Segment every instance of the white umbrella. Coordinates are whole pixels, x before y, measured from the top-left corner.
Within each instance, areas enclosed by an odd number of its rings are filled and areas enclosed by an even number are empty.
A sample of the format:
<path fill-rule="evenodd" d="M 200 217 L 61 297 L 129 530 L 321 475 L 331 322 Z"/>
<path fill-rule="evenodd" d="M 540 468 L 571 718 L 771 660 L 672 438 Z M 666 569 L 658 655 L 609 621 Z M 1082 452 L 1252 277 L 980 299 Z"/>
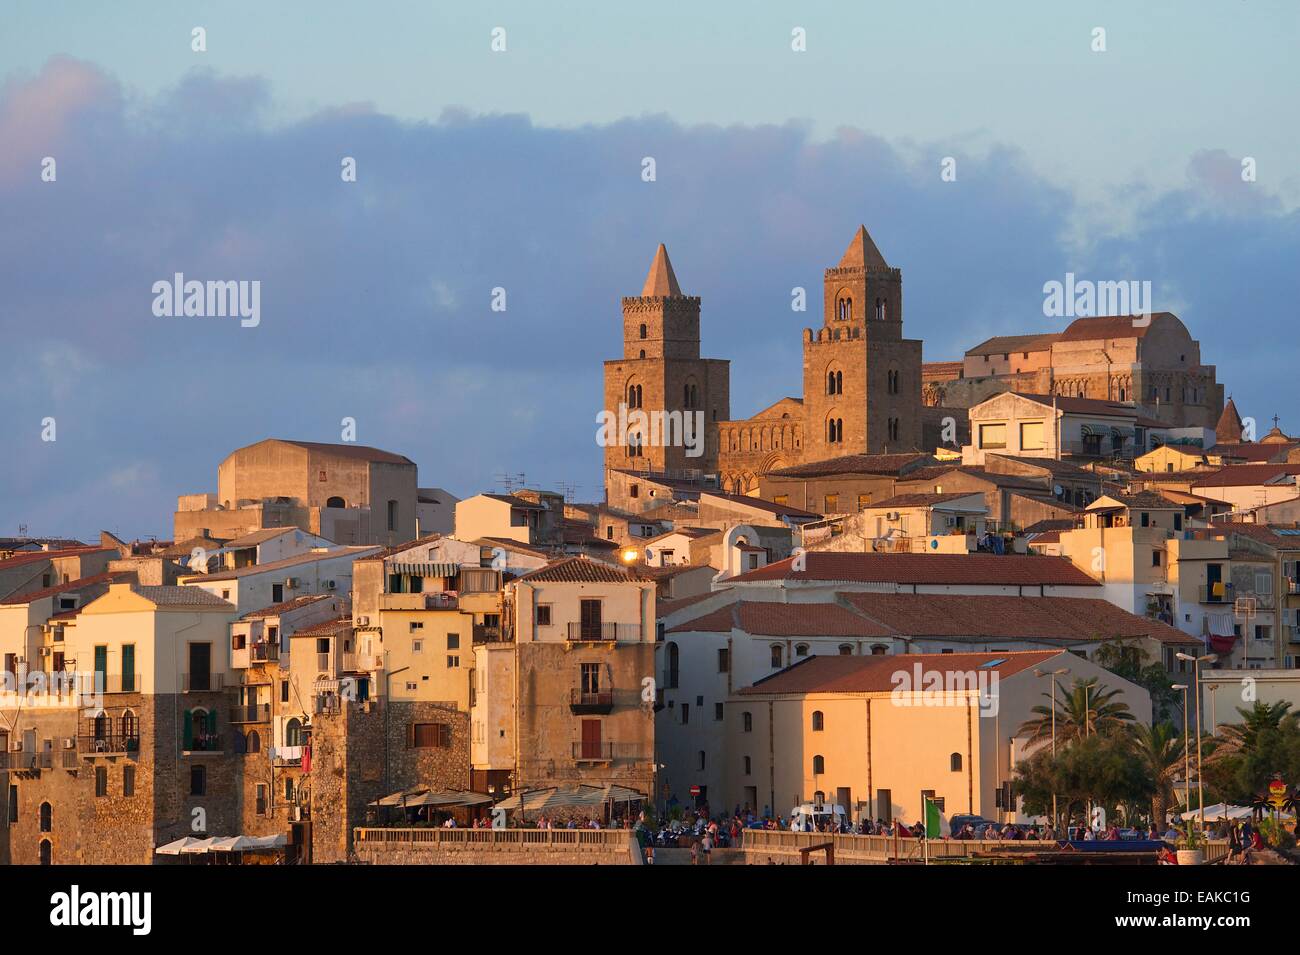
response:
<path fill-rule="evenodd" d="M 1249 807 L 1236 806 L 1221 803 L 1206 806 L 1204 810 L 1204 820 L 1213 821 L 1233 820 L 1250 818 L 1253 814 L 1253 810 Z M 1189 821 L 1200 817 L 1200 810 L 1191 810 L 1181 814 L 1182 819 Z"/>
<path fill-rule="evenodd" d="M 156 853 L 166 855 L 180 855 L 189 845 L 201 841 L 193 837 L 186 836 L 179 839 L 156 848 Z"/>
<path fill-rule="evenodd" d="M 273 835 L 257 837 L 245 837 L 250 841 L 249 849 L 284 848 L 287 844 L 287 836 L 282 833 Z"/>
<path fill-rule="evenodd" d="M 194 839 L 187 845 L 183 846 L 180 850 L 180 854 L 203 854 L 209 852 L 212 848 L 213 844 L 217 841 L 215 838 L 207 838 L 203 839 Z"/>
<path fill-rule="evenodd" d="M 222 837 L 214 839 L 211 846 L 212 851 L 223 852 L 243 851 L 254 846 L 253 838 L 246 836 L 241 835 L 230 837 Z"/>

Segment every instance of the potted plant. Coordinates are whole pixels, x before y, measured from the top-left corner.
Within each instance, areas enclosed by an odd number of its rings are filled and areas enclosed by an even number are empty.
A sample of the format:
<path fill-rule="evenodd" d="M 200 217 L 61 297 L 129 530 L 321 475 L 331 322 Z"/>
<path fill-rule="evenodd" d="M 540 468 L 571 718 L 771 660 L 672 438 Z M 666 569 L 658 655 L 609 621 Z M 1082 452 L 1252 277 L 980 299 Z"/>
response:
<path fill-rule="evenodd" d="M 1203 834 L 1197 832 L 1190 821 L 1182 836 L 1178 841 L 1176 854 L 1179 865 L 1204 865 L 1204 839 Z"/>

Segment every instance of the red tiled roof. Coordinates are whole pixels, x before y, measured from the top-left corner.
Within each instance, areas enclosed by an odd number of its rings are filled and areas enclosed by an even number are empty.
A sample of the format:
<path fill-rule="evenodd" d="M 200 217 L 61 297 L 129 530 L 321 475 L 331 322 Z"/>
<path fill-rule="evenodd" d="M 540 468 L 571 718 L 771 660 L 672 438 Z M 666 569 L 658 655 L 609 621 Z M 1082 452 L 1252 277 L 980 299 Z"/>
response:
<path fill-rule="evenodd" d="M 881 501 L 868 504 L 865 509 L 929 506 L 976 496 L 982 497 L 982 492 L 976 491 L 968 492 L 920 493 L 909 493 L 899 494 Z"/>
<path fill-rule="evenodd" d="M 1201 454 L 1240 458 L 1253 463 L 1267 463 L 1278 457 L 1285 457 L 1290 450 L 1300 447 L 1300 443 L 1271 443 L 1249 442 L 1247 443 L 1220 443 L 1201 452 Z"/>
<path fill-rule="evenodd" d="M 726 502 L 754 508 L 781 516 L 816 518 L 820 515 L 797 508 L 764 500 L 760 498 L 744 495 L 729 494 L 716 491 L 702 491 L 701 496 L 701 504 L 705 497 L 721 500 Z"/>
<path fill-rule="evenodd" d="M 346 614 L 315 624 L 303 629 L 295 630 L 291 637 L 309 636 L 334 633 L 342 629 L 348 629 L 352 627 L 352 618 Z"/>
<path fill-rule="evenodd" d="M 110 551 L 116 552 L 116 548 L 104 548 L 96 545 L 47 551 L 19 552 L 8 558 L 0 561 L 0 571 L 11 569 L 20 566 L 45 560 L 83 556 Z"/>
<path fill-rule="evenodd" d="M 340 546 L 321 551 L 314 551 L 271 562 L 249 565 L 236 569 L 207 574 L 198 574 L 184 575 L 183 579 L 187 583 L 233 580 L 268 572 L 276 571 L 316 562 L 350 556 L 372 556 L 378 548 L 358 545 L 356 546 Z"/>
<path fill-rule="evenodd" d="M 349 444 L 340 444 L 309 442 L 286 439 L 270 439 L 311 451 L 332 455 L 337 457 L 354 459 L 380 463 L 401 464 L 415 464 L 410 459 L 404 456 L 372 447 Z"/>
<path fill-rule="evenodd" d="M 1203 475 L 1192 483 L 1193 487 L 1212 487 L 1245 486 L 1269 483 L 1273 479 L 1284 475 L 1289 476 L 1300 475 L 1300 464 L 1239 464 L 1227 466 L 1216 472 Z"/>
<path fill-rule="evenodd" d="M 859 473 L 886 476 L 901 475 L 909 465 L 933 460 L 928 454 L 917 452 L 890 454 L 862 454 L 842 456 L 822 461 L 797 465 L 768 472 L 770 477 L 811 477 Z"/>
<path fill-rule="evenodd" d="M 1094 598 L 888 593 L 844 593 L 840 599 L 899 636 L 988 639 L 1058 640 L 1069 642 L 1148 637 L 1170 644 L 1194 644 L 1200 642 L 1165 623 L 1131 614 L 1102 599 Z"/>
<path fill-rule="evenodd" d="M 792 571 L 794 557 L 731 578 L 732 582 L 781 581 L 869 582 L 915 584 L 977 584 L 1101 586 L 1097 582 L 1064 558 L 1034 555 L 870 553 L 808 552 L 800 556 L 806 561 L 804 570 Z"/>
<path fill-rule="evenodd" d="M 753 696 L 775 694 L 842 693 L 872 693 L 893 692 L 898 685 L 896 673 L 910 674 L 918 663 L 926 673 L 966 673 L 983 669 L 996 672 L 1000 679 L 1043 665 L 1060 654 L 1058 650 L 991 653 L 916 654 L 880 655 L 815 655 L 739 691 L 740 695 Z"/>
<path fill-rule="evenodd" d="M 642 575 L 637 571 L 620 567 L 601 561 L 593 560 L 584 556 L 571 556 L 553 562 L 543 567 L 525 574 L 517 579 L 531 583 L 539 582 L 566 583 L 622 583 L 642 579 Z"/>
<path fill-rule="evenodd" d="M 1154 321 L 1158 318 L 1177 318 L 1169 312 L 1156 312 L 1144 319 L 1139 316 L 1101 316 L 1078 318 L 1068 326 L 1060 336 L 1059 341 L 1065 342 L 1110 339 L 1143 338 Z"/>
<path fill-rule="evenodd" d="M 240 619 L 244 620 L 277 616 L 321 600 L 328 599 L 332 594 L 309 594 L 243 614 Z"/>
<path fill-rule="evenodd" d="M 0 604 L 27 604 L 39 599 L 60 594 L 65 592 L 76 591 L 100 584 L 108 584 L 116 581 L 129 579 L 133 574 L 125 571 L 115 571 L 115 572 L 93 575 L 35 591 L 19 595 L 12 595 L 0 600 Z"/>
<path fill-rule="evenodd" d="M 803 637 L 825 636 L 853 638 L 880 638 L 890 636 L 892 631 L 836 603 L 802 603 L 794 604 L 758 601 L 737 601 L 729 605 L 672 628 L 667 632 L 717 632 L 728 633 L 735 629 L 758 636 Z"/>

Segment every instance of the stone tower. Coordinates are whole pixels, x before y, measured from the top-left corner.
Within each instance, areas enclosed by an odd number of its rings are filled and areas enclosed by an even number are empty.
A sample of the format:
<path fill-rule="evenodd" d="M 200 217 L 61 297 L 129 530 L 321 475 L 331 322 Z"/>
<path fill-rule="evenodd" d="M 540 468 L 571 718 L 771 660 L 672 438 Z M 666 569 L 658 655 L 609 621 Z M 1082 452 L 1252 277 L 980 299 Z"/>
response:
<path fill-rule="evenodd" d="M 605 362 L 604 411 L 630 422 L 628 441 L 605 445 L 605 468 L 632 470 L 716 472 L 718 451 L 717 422 L 729 418 L 729 361 L 700 358 L 700 297 L 683 295 L 664 245 L 659 245 L 640 295 L 622 298 L 624 357 Z M 692 416 L 692 428 L 703 427 L 701 454 L 695 457 L 679 438 L 681 423 L 688 414 Z M 644 412 L 645 426 L 638 426 L 636 411 Z"/>
<path fill-rule="evenodd" d="M 803 461 L 812 462 L 849 454 L 911 451 L 921 449 L 921 391 L 922 341 L 902 338 L 902 271 L 889 266 L 864 227 L 860 226 L 837 266 L 824 271 L 824 327 L 804 330 L 804 420 Z"/>

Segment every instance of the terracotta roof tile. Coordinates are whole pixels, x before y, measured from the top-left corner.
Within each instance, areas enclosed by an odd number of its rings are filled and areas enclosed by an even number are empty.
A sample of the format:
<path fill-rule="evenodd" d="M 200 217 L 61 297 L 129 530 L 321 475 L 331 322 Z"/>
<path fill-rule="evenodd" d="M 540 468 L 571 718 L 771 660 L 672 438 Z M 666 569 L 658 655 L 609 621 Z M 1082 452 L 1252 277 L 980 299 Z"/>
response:
<path fill-rule="evenodd" d="M 571 556 L 553 562 L 543 567 L 525 574 L 518 578 L 520 581 L 532 583 L 538 582 L 585 583 L 622 583 L 643 579 L 638 571 L 617 566 L 583 556 Z"/>
<path fill-rule="evenodd" d="M 896 673 L 909 673 L 919 664 L 924 672 L 963 673 L 985 669 L 997 672 L 999 679 L 1040 666 L 1060 654 L 1058 650 L 988 653 L 865 655 L 813 655 L 738 692 L 747 696 L 821 693 L 875 693 L 892 692 L 897 686 Z"/>
<path fill-rule="evenodd" d="M 805 637 L 823 636 L 853 638 L 879 638 L 891 636 L 891 631 L 877 623 L 840 605 L 832 603 L 781 603 L 761 601 L 737 601 L 731 604 L 671 628 L 668 632 L 730 632 L 734 629 L 756 636 Z"/>
<path fill-rule="evenodd" d="M 805 570 L 792 571 L 793 557 L 731 578 L 731 582 L 783 581 L 872 582 L 914 584 L 979 584 L 1100 586 L 1097 582 L 1064 558 L 1033 555 L 871 553 L 808 552 L 802 555 L 805 560 Z"/>

